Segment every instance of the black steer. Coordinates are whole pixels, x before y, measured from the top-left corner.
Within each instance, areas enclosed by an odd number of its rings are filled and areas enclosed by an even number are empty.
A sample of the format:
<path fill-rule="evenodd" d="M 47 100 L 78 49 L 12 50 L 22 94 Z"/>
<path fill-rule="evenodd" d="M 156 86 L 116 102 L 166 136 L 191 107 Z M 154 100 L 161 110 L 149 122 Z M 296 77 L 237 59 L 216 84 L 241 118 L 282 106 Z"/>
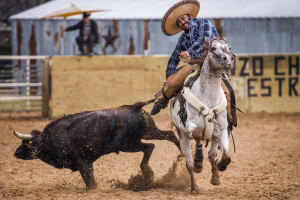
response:
<path fill-rule="evenodd" d="M 15 157 L 26 160 L 39 159 L 57 168 L 68 168 L 74 171 L 79 171 L 88 189 L 89 188 L 96 188 L 96 183 L 93 172 L 93 162 L 102 156 L 113 152 L 118 153 L 119 151 L 126 152 L 143 152 L 144 156 L 140 165 L 143 175 L 147 173 L 149 178 L 153 178 L 153 172 L 147 164 L 154 148 L 154 144 L 141 142 L 141 139 L 152 140 L 152 139 L 163 140 L 168 140 L 174 143 L 180 150 L 180 145 L 178 140 L 172 131 L 162 131 L 157 128 L 153 119 L 142 107 L 154 101 L 152 100 L 145 102 L 139 102 L 133 105 L 125 105 L 114 109 L 110 109 L 86 112 L 65 116 L 54 121 L 47 125 L 42 132 L 34 130 L 29 134 L 23 134 L 13 131 L 17 137 L 23 139 L 22 143 L 15 152 Z"/>

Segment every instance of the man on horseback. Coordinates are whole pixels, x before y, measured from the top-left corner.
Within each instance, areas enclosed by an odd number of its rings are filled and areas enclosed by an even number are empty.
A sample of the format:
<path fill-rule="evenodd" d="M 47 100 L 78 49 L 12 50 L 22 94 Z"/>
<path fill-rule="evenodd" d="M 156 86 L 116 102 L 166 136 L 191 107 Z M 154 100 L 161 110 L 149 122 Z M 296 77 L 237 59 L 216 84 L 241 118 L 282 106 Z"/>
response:
<path fill-rule="evenodd" d="M 166 79 L 164 82 L 163 87 L 155 96 L 156 99 L 150 115 L 155 115 L 161 111 L 159 110 L 166 108 L 170 98 L 174 97 L 177 92 L 181 89 L 187 76 L 193 71 L 193 65 L 196 64 L 202 66 L 203 62 L 202 54 L 205 42 L 205 37 L 211 40 L 215 38 L 219 38 L 218 34 L 213 24 L 208 19 L 196 18 L 200 8 L 200 3 L 196 0 L 182 0 L 171 7 L 163 17 L 161 25 L 163 33 L 168 36 L 171 36 L 180 32 L 183 30 L 182 34 L 178 41 L 177 45 L 170 58 L 166 70 Z M 229 108 L 228 116 L 229 114 L 230 130 L 232 125 L 236 125 L 235 107 L 234 110 L 229 102 L 228 110 Z M 223 90 L 228 93 L 226 96 L 230 102 L 230 95 L 234 96 L 233 92 L 227 80 L 227 83 L 222 83 Z M 177 67 L 180 61 L 181 58 L 189 63 L 178 68 Z M 234 114 L 231 114 L 233 110 Z"/>

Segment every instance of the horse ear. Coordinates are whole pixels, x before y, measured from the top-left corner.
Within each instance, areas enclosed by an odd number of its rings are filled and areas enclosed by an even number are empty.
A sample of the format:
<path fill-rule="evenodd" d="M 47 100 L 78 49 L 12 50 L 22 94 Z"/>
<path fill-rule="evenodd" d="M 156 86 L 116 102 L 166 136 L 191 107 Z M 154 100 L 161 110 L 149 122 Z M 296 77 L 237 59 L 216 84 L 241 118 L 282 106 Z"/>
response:
<path fill-rule="evenodd" d="M 206 44 L 207 43 L 209 43 L 209 39 L 205 36 L 204 36 Z"/>
<path fill-rule="evenodd" d="M 226 42 L 227 44 L 227 38 L 224 36 L 222 36 L 221 39 L 222 40 Z"/>

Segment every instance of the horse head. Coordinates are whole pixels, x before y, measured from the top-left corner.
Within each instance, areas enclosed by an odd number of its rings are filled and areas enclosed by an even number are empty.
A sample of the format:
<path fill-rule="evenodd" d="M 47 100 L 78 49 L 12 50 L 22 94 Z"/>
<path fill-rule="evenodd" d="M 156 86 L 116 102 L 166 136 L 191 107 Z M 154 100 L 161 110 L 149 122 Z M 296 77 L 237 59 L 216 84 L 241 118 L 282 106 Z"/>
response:
<path fill-rule="evenodd" d="M 218 72 L 226 71 L 230 70 L 233 66 L 234 60 L 235 55 L 231 52 L 231 48 L 230 46 L 225 39 L 220 39 L 216 38 L 209 41 L 208 42 L 206 38 L 206 41 L 209 46 L 208 49 L 207 58 L 208 56 L 210 66 L 213 72 L 217 73 Z"/>

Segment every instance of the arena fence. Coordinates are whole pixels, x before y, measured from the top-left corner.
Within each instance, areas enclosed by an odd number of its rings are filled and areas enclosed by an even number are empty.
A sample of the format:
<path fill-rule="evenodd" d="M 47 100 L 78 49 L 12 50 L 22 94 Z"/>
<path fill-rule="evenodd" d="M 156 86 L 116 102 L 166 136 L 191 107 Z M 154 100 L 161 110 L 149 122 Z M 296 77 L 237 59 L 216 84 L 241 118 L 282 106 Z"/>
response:
<path fill-rule="evenodd" d="M 165 56 L 153 55 L 149 56 L 54 56 L 50 58 L 45 56 L 0 56 L 0 102 L 0 110 L 4 109 L 8 103 L 13 105 L 17 102 L 25 102 L 22 108 L 26 110 L 36 109 L 42 111 L 43 116 L 56 117 L 66 114 L 115 107 L 126 104 L 132 104 L 138 101 L 145 101 L 153 98 L 155 93 L 161 89 L 165 74 L 165 70 L 169 57 Z M 291 113 L 300 112 L 299 100 L 300 88 L 300 54 L 267 54 L 257 55 L 253 54 L 237 55 L 235 59 L 235 67 L 232 71 L 230 82 L 235 91 L 237 106 L 245 112 L 260 112 L 277 113 L 282 112 Z M 145 110 L 150 110 L 152 105 L 148 105 Z M 161 112 L 169 113 L 168 108 Z"/>
<path fill-rule="evenodd" d="M 34 110 L 40 110 L 44 116 L 48 116 L 49 87 L 49 56 L 0 56 L 0 111 L 23 110 L 29 111 Z"/>
<path fill-rule="evenodd" d="M 140 101 L 145 101 L 153 98 L 154 94 L 161 89 L 163 81 L 165 78 L 165 69 L 170 56 L 95 56 L 91 57 L 85 56 L 52 56 L 51 79 L 52 84 L 50 112 L 52 117 L 60 116 L 64 114 L 114 107 L 126 104 L 130 104 Z M 253 54 L 237 55 L 235 59 L 235 67 L 232 71 L 232 76 L 230 82 L 236 94 L 237 105 L 243 112 L 260 112 L 277 113 L 282 112 L 291 113 L 300 112 L 299 100 L 300 88 L 300 54 Z M 166 108 L 163 112 L 170 113 Z M 150 110 L 152 105 L 150 105 L 148 111 Z"/>

